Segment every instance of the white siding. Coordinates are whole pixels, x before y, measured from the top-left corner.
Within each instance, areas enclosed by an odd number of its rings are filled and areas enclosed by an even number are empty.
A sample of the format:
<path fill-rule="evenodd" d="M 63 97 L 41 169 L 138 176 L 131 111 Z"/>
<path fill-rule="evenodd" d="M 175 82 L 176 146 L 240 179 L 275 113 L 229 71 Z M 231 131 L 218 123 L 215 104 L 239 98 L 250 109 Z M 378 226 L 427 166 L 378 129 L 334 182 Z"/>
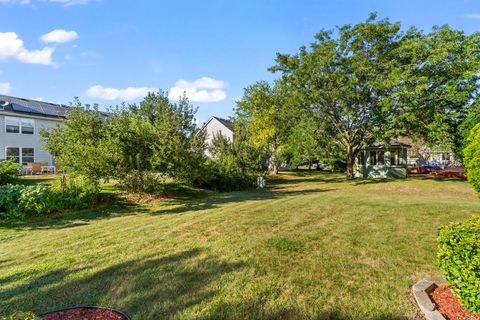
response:
<path fill-rule="evenodd" d="M 39 132 L 43 128 L 53 128 L 61 123 L 55 119 L 46 119 L 32 117 L 16 114 L 8 114 L 9 117 L 24 118 L 33 119 L 35 122 L 35 131 L 33 135 L 17 133 L 7 133 L 5 126 L 5 118 L 6 114 L 0 114 L 0 159 L 5 159 L 6 151 L 6 147 L 34 148 L 35 162 L 47 162 L 51 166 L 53 160 L 51 155 L 43 149 L 42 143 Z"/>
<path fill-rule="evenodd" d="M 206 125 L 204 129 L 206 132 L 206 141 L 207 145 L 210 145 L 213 139 L 216 135 L 220 134 L 229 139 L 233 142 L 233 132 L 219 121 L 215 118 L 211 118 Z"/>

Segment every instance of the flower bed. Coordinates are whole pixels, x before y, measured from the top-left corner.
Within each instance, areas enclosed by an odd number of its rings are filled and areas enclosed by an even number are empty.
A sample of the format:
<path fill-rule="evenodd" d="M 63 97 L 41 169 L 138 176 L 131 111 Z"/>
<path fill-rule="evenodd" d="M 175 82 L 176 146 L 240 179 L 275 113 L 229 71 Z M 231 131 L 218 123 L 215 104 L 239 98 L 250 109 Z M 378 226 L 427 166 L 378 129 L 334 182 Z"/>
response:
<path fill-rule="evenodd" d="M 453 294 L 449 285 L 443 285 L 438 287 L 432 292 L 430 296 L 433 302 L 435 303 L 442 315 L 451 320 L 480 320 L 480 315 L 476 315 L 461 306 L 457 298 Z"/>

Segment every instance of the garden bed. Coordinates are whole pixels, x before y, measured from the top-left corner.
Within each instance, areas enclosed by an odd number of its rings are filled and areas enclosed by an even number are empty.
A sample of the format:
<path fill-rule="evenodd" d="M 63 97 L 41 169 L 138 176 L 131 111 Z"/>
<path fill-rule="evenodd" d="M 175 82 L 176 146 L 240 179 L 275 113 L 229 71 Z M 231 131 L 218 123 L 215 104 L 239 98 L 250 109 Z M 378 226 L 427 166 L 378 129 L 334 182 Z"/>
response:
<path fill-rule="evenodd" d="M 460 304 L 457 298 L 453 294 L 449 285 L 442 285 L 437 287 L 434 291 L 430 293 L 430 297 L 435 304 L 442 315 L 446 318 L 452 320 L 480 320 L 480 315 L 476 315 L 467 310 L 462 306 Z"/>

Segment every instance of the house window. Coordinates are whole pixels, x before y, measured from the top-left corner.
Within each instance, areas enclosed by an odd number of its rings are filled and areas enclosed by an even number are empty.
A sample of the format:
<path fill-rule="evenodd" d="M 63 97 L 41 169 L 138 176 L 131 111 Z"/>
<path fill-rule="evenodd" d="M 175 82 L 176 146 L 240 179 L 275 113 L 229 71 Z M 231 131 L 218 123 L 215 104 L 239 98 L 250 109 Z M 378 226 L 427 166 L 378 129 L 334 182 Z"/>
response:
<path fill-rule="evenodd" d="M 5 117 L 6 133 L 11 133 L 34 134 L 35 129 L 35 121 L 32 119 L 27 119 L 11 117 Z"/>
<path fill-rule="evenodd" d="M 21 163 L 22 165 L 26 165 L 30 162 L 34 162 L 35 158 L 34 153 L 34 148 L 29 148 L 7 147 L 6 150 L 6 159 L 8 160 L 12 159 L 17 163 Z"/>
<path fill-rule="evenodd" d="M 5 116 L 6 126 L 6 132 L 11 133 L 19 133 L 20 131 L 20 122 L 18 118 L 6 117 Z"/>
<path fill-rule="evenodd" d="M 365 156 L 364 151 L 360 151 L 359 158 L 359 164 L 361 165 L 365 165 Z"/>
<path fill-rule="evenodd" d="M 21 119 L 21 133 L 24 134 L 34 134 L 34 124 L 35 124 L 33 119 Z"/>
<path fill-rule="evenodd" d="M 384 158 L 385 154 L 384 151 L 378 151 L 377 154 L 377 165 L 384 165 L 385 163 L 385 156 Z"/>
<path fill-rule="evenodd" d="M 6 149 L 6 159 L 9 160 L 13 159 L 16 163 L 20 163 L 20 148 L 16 148 L 8 147 Z"/>
<path fill-rule="evenodd" d="M 396 150 L 392 150 L 391 153 L 391 165 L 399 165 L 399 152 Z"/>
<path fill-rule="evenodd" d="M 369 155 L 370 161 L 370 165 L 384 165 L 385 160 L 384 153 L 385 155 L 384 151 L 370 151 Z"/>
<path fill-rule="evenodd" d="M 22 165 L 24 165 L 26 166 L 28 162 L 33 163 L 34 161 L 34 148 L 22 148 L 22 153 L 21 157 Z"/>

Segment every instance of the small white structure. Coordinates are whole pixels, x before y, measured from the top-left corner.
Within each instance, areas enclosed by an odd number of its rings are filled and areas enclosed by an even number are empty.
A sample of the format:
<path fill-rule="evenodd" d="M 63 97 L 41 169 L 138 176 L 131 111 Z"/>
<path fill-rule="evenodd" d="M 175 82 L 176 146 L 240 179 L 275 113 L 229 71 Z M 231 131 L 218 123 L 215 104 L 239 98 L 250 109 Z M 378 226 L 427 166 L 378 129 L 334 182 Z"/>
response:
<path fill-rule="evenodd" d="M 216 135 L 221 135 L 233 142 L 233 122 L 225 119 L 214 116 L 212 116 L 203 126 L 201 130 L 206 132 L 206 141 L 207 145 L 211 145 L 212 141 Z"/>

